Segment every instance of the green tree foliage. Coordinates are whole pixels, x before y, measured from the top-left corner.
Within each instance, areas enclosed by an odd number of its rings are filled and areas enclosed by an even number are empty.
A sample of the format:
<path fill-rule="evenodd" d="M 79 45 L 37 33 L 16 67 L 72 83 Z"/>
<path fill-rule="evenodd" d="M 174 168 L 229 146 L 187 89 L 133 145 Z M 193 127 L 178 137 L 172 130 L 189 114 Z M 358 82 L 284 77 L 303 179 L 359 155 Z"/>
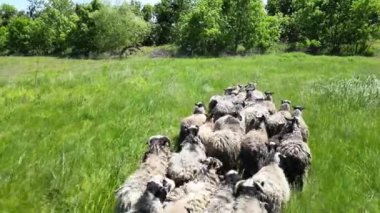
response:
<path fill-rule="evenodd" d="M 299 0 L 296 5 L 297 9 L 293 16 L 295 25 L 299 27 L 300 36 L 300 41 L 305 43 L 313 52 L 326 51 L 333 54 L 360 54 L 364 53 L 368 50 L 370 43 L 376 39 L 380 38 L 380 1 L 376 0 L 343 0 L 339 1 L 329 0 L 315 0 L 313 1 Z"/>
<path fill-rule="evenodd" d="M 152 21 L 154 14 L 154 7 L 150 4 L 145 4 L 142 9 L 141 12 L 143 19 L 148 22 Z"/>
<path fill-rule="evenodd" d="M 75 9 L 75 13 L 78 18 L 75 24 L 75 26 L 69 37 L 69 42 L 73 50 L 72 50 L 74 55 L 84 55 L 88 56 L 92 52 L 96 51 L 95 39 L 96 31 L 95 21 L 93 18 L 93 13 L 101 9 L 104 5 L 98 0 L 93 0 L 90 4 L 86 5 L 76 5 Z"/>
<path fill-rule="evenodd" d="M 161 2 L 155 5 L 154 10 L 156 21 L 156 26 L 154 30 L 154 35 L 153 35 L 155 42 L 157 45 L 169 43 L 173 41 L 175 29 L 180 19 L 180 17 L 186 15 L 193 7 L 195 0 L 161 0 Z"/>
<path fill-rule="evenodd" d="M 32 18 L 36 18 L 44 8 L 45 2 L 45 0 L 28 0 L 29 4 L 27 12 L 28 16 Z"/>
<path fill-rule="evenodd" d="M 184 49 L 194 54 L 214 54 L 220 52 L 231 52 L 236 53 L 240 44 L 247 50 L 258 49 L 263 52 L 278 41 L 280 30 L 280 23 L 277 17 L 273 16 L 271 17 L 266 14 L 261 0 L 222 0 L 218 1 L 200 0 L 193 11 L 181 19 L 179 27 L 179 34 L 177 43 Z"/>
<path fill-rule="evenodd" d="M 223 50 L 222 37 L 222 20 L 221 13 L 223 0 L 201 0 L 197 5 L 195 9 L 190 13 L 183 17 L 178 28 L 179 34 L 177 42 L 181 47 L 184 50 L 192 54 L 217 54 L 221 50 Z"/>
<path fill-rule="evenodd" d="M 150 27 L 148 23 L 144 21 L 141 17 L 135 15 L 131 9 L 130 5 L 126 4 L 119 7 L 113 7 L 109 6 L 101 8 L 99 11 L 95 12 L 93 17 L 95 21 L 96 30 L 95 39 L 95 44 L 99 52 L 103 52 L 110 51 L 117 52 L 122 55 L 127 48 L 132 47 L 139 46 L 145 39 L 149 35 L 150 31 Z"/>
<path fill-rule="evenodd" d="M 11 53 L 25 54 L 29 54 L 33 48 L 32 47 L 31 42 L 31 38 L 33 35 L 34 22 L 29 18 L 25 16 L 20 16 L 22 17 L 16 17 L 10 20 L 8 27 L 8 47 Z"/>
<path fill-rule="evenodd" d="M 4 26 L 0 26 L 0 55 L 6 52 L 7 50 L 8 34 L 8 28 Z"/>
<path fill-rule="evenodd" d="M 17 10 L 14 6 L 7 4 L 1 4 L 0 7 L 0 26 L 7 26 L 11 18 L 15 17 L 17 14 Z"/>

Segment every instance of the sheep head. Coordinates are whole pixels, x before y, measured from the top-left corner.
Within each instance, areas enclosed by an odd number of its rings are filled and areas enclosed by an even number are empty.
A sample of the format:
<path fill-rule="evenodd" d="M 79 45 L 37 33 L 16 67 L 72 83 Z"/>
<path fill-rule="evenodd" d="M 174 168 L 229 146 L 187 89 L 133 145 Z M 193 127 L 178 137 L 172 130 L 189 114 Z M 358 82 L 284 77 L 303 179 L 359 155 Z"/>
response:
<path fill-rule="evenodd" d="M 290 100 L 281 100 L 281 104 L 280 109 L 282 111 L 288 111 L 290 110 L 291 102 Z"/>
<path fill-rule="evenodd" d="M 148 154 L 153 153 L 157 154 L 158 153 L 161 151 L 165 150 L 165 152 L 169 152 L 170 144 L 170 140 L 167 136 L 157 135 L 149 138 L 148 142 L 149 150 L 145 155 L 144 160 L 145 160 Z"/>
<path fill-rule="evenodd" d="M 198 102 L 196 103 L 195 104 L 193 114 L 206 114 L 206 110 L 204 104 L 202 102 Z"/>
<path fill-rule="evenodd" d="M 155 176 L 148 182 L 146 187 L 146 191 L 151 194 L 155 197 L 159 199 L 160 199 L 161 202 L 164 202 L 167 196 L 167 195 L 175 186 L 173 181 L 167 178 L 163 178 L 162 176 Z"/>
<path fill-rule="evenodd" d="M 270 91 L 266 91 L 264 92 L 265 96 L 265 100 L 269 101 L 273 101 L 273 95 L 274 93 Z"/>

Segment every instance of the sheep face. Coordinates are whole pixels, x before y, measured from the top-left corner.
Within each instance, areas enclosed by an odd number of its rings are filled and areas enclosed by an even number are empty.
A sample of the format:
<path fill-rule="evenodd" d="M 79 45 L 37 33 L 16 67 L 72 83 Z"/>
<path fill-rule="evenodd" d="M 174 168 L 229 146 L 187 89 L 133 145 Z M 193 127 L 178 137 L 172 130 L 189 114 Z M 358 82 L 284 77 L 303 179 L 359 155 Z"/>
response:
<path fill-rule="evenodd" d="M 269 101 L 273 101 L 273 95 L 274 93 L 269 91 L 265 91 L 267 92 L 264 92 L 265 96 L 265 100 Z"/>
<path fill-rule="evenodd" d="M 158 135 L 156 136 L 152 136 L 148 141 L 149 149 L 148 153 L 156 153 L 156 154 L 160 152 L 161 151 L 165 150 L 165 151 L 169 149 L 170 145 L 170 140 L 169 138 L 165 136 Z"/>
<path fill-rule="evenodd" d="M 280 112 L 281 111 L 290 111 L 291 101 L 289 100 L 281 100 Z"/>
<path fill-rule="evenodd" d="M 294 112 L 294 116 L 297 117 L 301 117 L 302 116 L 302 112 L 304 109 L 304 107 L 300 106 L 295 106 L 294 108 L 293 106 Z"/>
<path fill-rule="evenodd" d="M 201 102 L 197 102 L 199 103 L 195 103 L 194 110 L 193 109 L 193 114 L 206 114 L 206 110 L 204 104 Z"/>

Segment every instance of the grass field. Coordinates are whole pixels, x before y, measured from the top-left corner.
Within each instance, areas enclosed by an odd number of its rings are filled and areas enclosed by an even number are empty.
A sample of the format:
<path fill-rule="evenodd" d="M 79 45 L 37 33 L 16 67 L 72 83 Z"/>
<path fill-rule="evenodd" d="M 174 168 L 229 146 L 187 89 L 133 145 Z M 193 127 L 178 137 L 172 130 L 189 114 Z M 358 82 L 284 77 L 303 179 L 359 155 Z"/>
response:
<path fill-rule="evenodd" d="M 310 144 L 313 156 L 313 162 L 307 185 L 303 192 L 294 194 L 285 212 L 379 212 L 380 206 L 380 122 L 380 58 L 310 56 L 298 53 L 241 58 L 195 59 L 150 59 L 142 57 L 123 60 L 77 60 L 35 57 L 4 57 L 0 59 L 0 212 L 112 212 L 114 207 L 114 191 L 137 166 L 145 149 L 147 137 L 157 134 L 166 134 L 173 138 L 178 134 L 180 118 L 190 114 L 195 101 L 207 102 L 210 96 L 221 92 L 223 88 L 231 84 L 257 81 L 260 89 L 274 91 L 276 103 L 285 98 L 306 107 L 304 116 L 311 130 Z"/>

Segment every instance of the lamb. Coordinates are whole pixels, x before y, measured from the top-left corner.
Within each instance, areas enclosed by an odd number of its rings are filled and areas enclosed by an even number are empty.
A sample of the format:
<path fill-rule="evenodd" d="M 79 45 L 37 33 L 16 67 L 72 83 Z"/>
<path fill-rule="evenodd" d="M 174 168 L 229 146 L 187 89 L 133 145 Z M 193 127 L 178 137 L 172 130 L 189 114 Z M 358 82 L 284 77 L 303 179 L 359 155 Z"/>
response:
<path fill-rule="evenodd" d="M 302 116 L 302 113 L 304 109 L 304 107 L 300 106 L 295 106 L 294 109 L 293 116 L 298 118 L 299 122 L 299 127 L 300 127 L 303 139 L 303 141 L 307 143 L 309 135 L 309 130 L 307 125 L 304 120 Z"/>
<path fill-rule="evenodd" d="M 140 166 L 123 184 L 116 192 L 117 206 L 117 212 L 126 212 L 135 206 L 138 201 L 143 194 L 146 189 L 146 183 L 152 178 L 157 175 L 165 175 L 168 165 L 168 161 L 171 153 L 170 150 L 170 142 L 169 138 L 165 136 L 157 135 L 149 138 L 148 142 L 149 146 L 149 150 L 144 154 L 143 162 Z"/>
<path fill-rule="evenodd" d="M 243 171 L 243 178 L 248 178 L 255 174 L 261 167 L 262 161 L 267 157 L 268 153 L 268 149 L 267 147 L 269 142 L 265 124 L 265 116 L 261 116 L 254 120 L 253 129 L 246 134 L 243 138 L 241 143 L 240 160 L 240 167 Z"/>
<path fill-rule="evenodd" d="M 192 115 L 187 117 L 182 120 L 180 127 L 179 139 L 178 140 L 180 144 L 186 137 L 186 128 L 187 128 L 193 125 L 197 125 L 199 126 L 203 125 L 206 121 L 207 117 L 206 114 L 206 110 L 204 105 L 202 102 L 198 102 L 197 104 L 196 102 Z"/>
<path fill-rule="evenodd" d="M 281 142 L 277 148 L 278 152 L 285 156 L 283 163 L 284 172 L 289 182 L 294 189 L 299 190 L 303 190 L 304 180 L 306 177 L 311 164 L 312 158 L 311 154 L 310 149 L 307 144 L 303 142 L 302 131 L 299 126 L 299 122 L 297 117 L 294 118 L 288 121 L 286 128 L 287 132 L 281 138 Z M 288 128 L 289 125 L 292 128 Z"/>
<path fill-rule="evenodd" d="M 238 159 L 240 150 L 240 146 L 241 140 L 245 132 L 241 128 L 240 121 L 236 118 L 229 115 L 221 118 L 225 123 L 226 124 L 218 124 L 218 126 L 222 126 L 229 127 L 212 132 L 205 144 L 207 156 L 215 157 L 222 161 L 223 165 L 222 172 L 228 171 L 232 169 L 236 169 L 238 165 Z"/>
<path fill-rule="evenodd" d="M 233 170 L 230 170 L 229 172 L 225 174 L 224 183 L 220 185 L 214 196 L 211 199 L 208 205 L 207 206 L 207 212 L 210 213 L 228 213 L 233 212 L 234 208 L 235 200 L 235 198 L 233 194 L 234 187 L 237 182 L 241 180 L 241 178 L 237 171 Z"/>
<path fill-rule="evenodd" d="M 237 183 L 237 188 L 241 187 L 241 185 L 244 187 L 254 187 L 250 189 L 252 189 L 255 195 L 254 196 L 260 201 L 266 203 L 265 207 L 268 212 L 280 212 L 281 208 L 289 201 L 290 197 L 290 188 L 283 170 L 279 167 L 282 165 L 282 155 L 277 152 L 272 152 L 268 159 L 267 165 L 263 167 L 253 176 L 245 181 L 241 181 Z"/>
<path fill-rule="evenodd" d="M 272 137 L 280 133 L 280 132 L 286 123 L 286 117 L 290 118 L 291 116 L 290 109 L 291 101 L 287 100 L 282 100 L 281 103 L 280 110 L 274 114 L 270 116 L 268 120 L 267 121 L 267 125 L 268 133 L 269 137 Z"/>
<path fill-rule="evenodd" d="M 189 213 L 187 212 L 201 213 L 205 212 L 207 205 L 211 198 L 212 194 L 214 194 L 218 187 L 220 183 L 220 181 L 216 171 L 221 168 L 222 164 L 219 160 L 212 157 L 202 161 L 203 167 L 201 171 L 198 175 L 195 180 L 191 181 L 180 187 L 175 189 L 171 194 L 170 192 L 167 198 L 168 203 L 164 208 L 164 213 Z"/>
<path fill-rule="evenodd" d="M 199 126 L 191 126 L 188 130 L 188 135 L 182 143 L 181 145 L 182 147 L 180 153 L 173 153 L 172 157 L 170 158 L 168 167 L 167 172 L 168 177 L 174 180 L 177 186 L 184 184 L 186 182 L 193 180 L 202 167 L 200 160 L 205 160 L 206 158 L 205 148 L 200 139 L 198 135 L 199 130 Z"/>
<path fill-rule="evenodd" d="M 147 183 L 145 192 L 144 193 L 140 198 L 133 209 L 127 212 L 132 213 L 162 213 L 163 211 L 163 203 L 166 198 L 168 193 L 172 190 L 174 189 L 175 185 L 173 181 L 167 178 L 163 177 L 159 175 L 154 177 Z"/>
<path fill-rule="evenodd" d="M 276 107 L 273 101 L 273 97 L 271 96 L 275 93 L 269 91 L 265 91 L 267 92 L 264 92 L 265 96 L 264 103 L 263 101 L 264 106 L 268 109 L 269 112 L 272 116 L 275 112 L 276 114 Z"/>

